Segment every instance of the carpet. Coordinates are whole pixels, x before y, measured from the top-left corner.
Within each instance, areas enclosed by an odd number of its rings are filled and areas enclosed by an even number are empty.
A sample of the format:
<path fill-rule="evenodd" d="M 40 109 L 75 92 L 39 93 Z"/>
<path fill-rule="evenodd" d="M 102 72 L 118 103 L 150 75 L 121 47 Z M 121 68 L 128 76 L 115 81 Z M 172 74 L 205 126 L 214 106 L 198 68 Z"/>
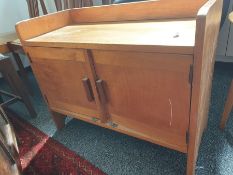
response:
<path fill-rule="evenodd" d="M 23 170 L 23 174 L 28 175 L 60 175 L 58 174 L 65 175 L 105 175 L 102 171 L 94 166 L 86 160 L 74 152 L 70 150 L 60 143 L 39 130 L 30 124 L 26 121 L 17 117 L 13 116 L 12 112 L 9 116 L 15 130 L 16 136 L 18 140 L 20 159 L 21 165 Z"/>

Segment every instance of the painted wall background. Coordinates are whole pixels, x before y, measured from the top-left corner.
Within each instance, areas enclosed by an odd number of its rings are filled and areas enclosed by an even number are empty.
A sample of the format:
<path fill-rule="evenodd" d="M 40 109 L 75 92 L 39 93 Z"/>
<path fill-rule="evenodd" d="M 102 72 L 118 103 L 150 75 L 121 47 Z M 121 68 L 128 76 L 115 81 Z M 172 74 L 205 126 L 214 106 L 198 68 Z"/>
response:
<path fill-rule="evenodd" d="M 26 0 L 0 0 L 0 33 L 8 33 L 14 31 L 15 27 L 14 27 L 17 22 L 29 18 L 27 5 Z M 54 0 L 45 0 L 46 6 L 49 12 L 55 12 L 56 9 L 55 8 Z M 94 0 L 94 5 L 100 5 L 102 1 L 100 0 Z M 41 8 L 40 10 L 40 14 L 42 14 L 41 12 Z"/>
<path fill-rule="evenodd" d="M 29 18 L 27 7 L 26 0 L 0 0 L 0 33 L 8 33 L 14 31 L 15 28 L 14 27 L 17 22 L 22 20 L 25 19 Z"/>

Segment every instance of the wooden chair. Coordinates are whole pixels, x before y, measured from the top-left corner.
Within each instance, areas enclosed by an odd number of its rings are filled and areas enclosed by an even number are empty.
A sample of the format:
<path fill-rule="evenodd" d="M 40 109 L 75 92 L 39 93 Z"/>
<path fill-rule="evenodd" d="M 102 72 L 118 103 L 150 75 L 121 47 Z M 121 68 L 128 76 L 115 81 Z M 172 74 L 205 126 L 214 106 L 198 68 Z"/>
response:
<path fill-rule="evenodd" d="M 93 1 L 91 0 L 54 0 L 57 11 L 59 11 L 67 9 L 75 8 L 86 7 L 93 6 Z"/>
<path fill-rule="evenodd" d="M 1 55 L 0 56 L 0 71 L 2 74 L 4 78 L 8 83 L 14 94 L 12 94 L 8 92 L 0 90 L 0 97 L 3 95 L 10 97 L 10 99 L 4 102 L 2 98 L 0 98 L 0 104 L 1 102 L 0 107 L 4 108 L 8 106 L 13 103 L 17 102 L 18 101 L 22 101 L 25 105 L 28 110 L 30 116 L 35 117 L 37 115 L 35 110 L 33 106 L 29 97 L 28 91 L 26 89 L 24 84 L 21 80 L 16 71 L 11 61 L 8 57 Z"/>

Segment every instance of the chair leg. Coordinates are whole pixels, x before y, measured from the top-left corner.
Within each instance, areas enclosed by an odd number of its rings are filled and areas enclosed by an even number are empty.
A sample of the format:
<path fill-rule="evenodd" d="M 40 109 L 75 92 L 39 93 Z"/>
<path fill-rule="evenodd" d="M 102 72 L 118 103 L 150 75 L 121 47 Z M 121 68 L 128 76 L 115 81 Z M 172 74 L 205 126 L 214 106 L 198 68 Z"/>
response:
<path fill-rule="evenodd" d="M 12 76 L 11 79 L 12 83 L 17 90 L 16 90 L 19 95 L 22 99 L 22 100 L 26 107 L 29 113 L 32 117 L 36 117 L 37 115 L 35 110 L 33 106 L 29 97 L 29 93 L 28 95 L 27 90 L 25 90 L 25 87 L 24 87 L 22 82 L 18 76 L 16 75 L 14 76 Z"/>
<path fill-rule="evenodd" d="M 31 88 L 30 89 L 30 85 L 27 73 L 26 72 L 22 62 L 20 58 L 19 54 L 12 51 L 13 56 L 18 66 L 20 75 L 21 75 L 26 85 L 26 87 L 28 91 L 30 94 L 31 95 L 33 96 L 33 92 Z"/>
<path fill-rule="evenodd" d="M 228 94 L 227 100 L 225 106 L 224 111 L 221 118 L 220 127 L 222 129 L 224 129 L 230 113 L 232 109 L 233 105 L 233 80 L 232 80 L 230 88 Z"/>
<path fill-rule="evenodd" d="M 52 114 L 52 118 L 58 130 L 62 130 L 60 129 L 64 128 L 65 124 L 65 120 L 66 116 L 60 113 L 58 113 L 54 111 L 50 110 L 51 114 Z"/>
<path fill-rule="evenodd" d="M 3 103 L 4 101 L 0 93 L 0 103 Z"/>
<path fill-rule="evenodd" d="M 29 97 L 29 95 L 25 86 L 21 80 L 19 76 L 13 66 L 10 59 L 6 59 L 5 61 L 4 59 L 4 67 L 6 71 L 3 72 L 4 76 L 7 80 L 10 85 L 10 86 L 16 95 L 20 96 L 25 105 L 28 110 L 28 111 L 32 117 L 36 117 L 36 112 L 33 106 Z"/>

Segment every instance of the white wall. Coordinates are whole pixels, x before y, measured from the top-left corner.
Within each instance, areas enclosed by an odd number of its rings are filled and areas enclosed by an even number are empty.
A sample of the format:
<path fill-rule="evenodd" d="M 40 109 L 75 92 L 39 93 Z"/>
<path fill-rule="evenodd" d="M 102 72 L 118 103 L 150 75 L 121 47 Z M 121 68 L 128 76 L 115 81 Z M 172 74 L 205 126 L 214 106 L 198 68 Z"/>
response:
<path fill-rule="evenodd" d="M 26 0 L 0 0 L 0 34 L 10 33 L 15 32 L 15 24 L 20 21 L 26 19 L 30 18 L 29 17 L 28 9 Z M 55 5 L 54 7 L 52 3 L 53 1 L 51 0 L 47 0 L 46 3 L 47 8 L 48 6 L 48 11 L 50 12 L 54 12 L 55 10 Z M 29 62 L 25 55 L 20 55 L 25 66 L 25 67 L 29 65 Z M 42 14 L 41 9 L 40 10 L 40 14 Z M 8 55 L 12 56 L 13 55 L 7 54 Z"/>
<path fill-rule="evenodd" d="M 29 17 L 28 12 L 26 1 L 27 0 L 0 0 L 0 33 L 7 33 L 15 31 L 15 24 L 19 21 L 25 19 L 26 19 Z"/>
<path fill-rule="evenodd" d="M 26 0 L 0 0 L 0 34 L 3 33 L 9 33 L 15 31 L 15 24 L 19 21 L 29 18 L 27 5 Z M 53 0 L 45 0 L 46 6 L 49 12 L 55 12 L 55 5 Z M 92 0 L 94 1 L 94 5 L 100 5 L 102 1 L 103 0 Z M 41 12 L 41 8 L 40 10 L 40 14 L 42 14 Z"/>
<path fill-rule="evenodd" d="M 26 0 L 0 0 L 0 34 L 5 33 L 10 33 L 14 31 L 15 31 L 15 24 L 20 21 L 26 19 L 30 18 L 29 17 L 28 9 Z M 45 0 L 46 6 L 48 10 L 48 12 L 55 12 L 56 9 L 55 8 L 54 1 L 52 0 Z M 40 6 L 40 4 L 39 3 L 40 13 L 41 14 L 42 14 Z"/>

